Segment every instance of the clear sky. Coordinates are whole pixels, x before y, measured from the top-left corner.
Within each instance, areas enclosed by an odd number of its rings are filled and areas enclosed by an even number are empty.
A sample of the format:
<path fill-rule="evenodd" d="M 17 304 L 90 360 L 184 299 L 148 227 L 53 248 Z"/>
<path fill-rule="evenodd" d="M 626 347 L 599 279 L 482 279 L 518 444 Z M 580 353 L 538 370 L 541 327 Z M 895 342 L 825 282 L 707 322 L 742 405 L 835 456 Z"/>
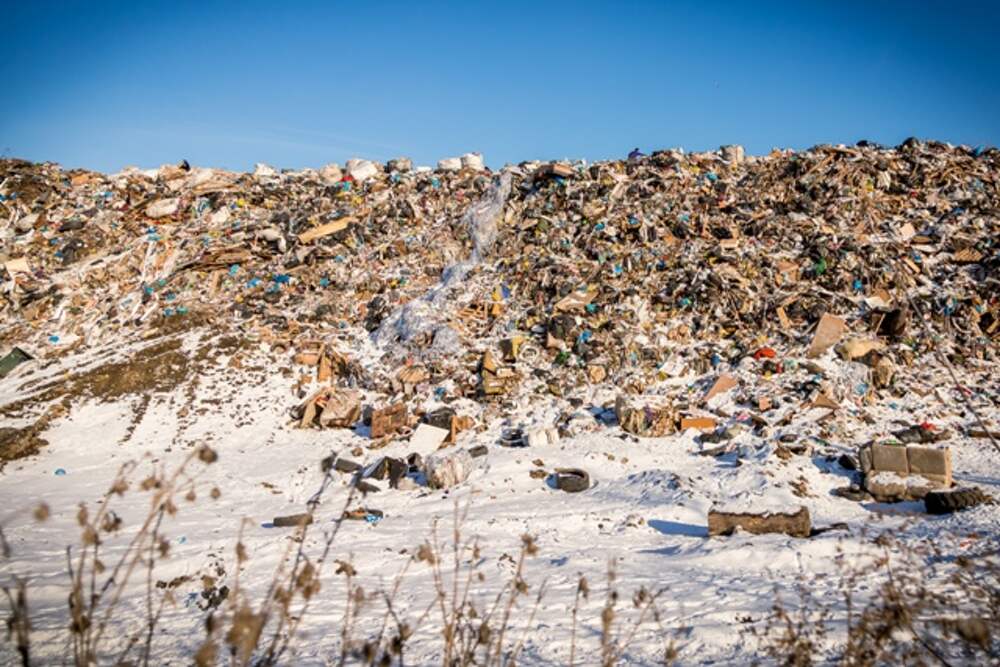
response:
<path fill-rule="evenodd" d="M 894 145 L 910 135 L 978 146 L 1000 144 L 1000 2 L 973 2 L 724 2 L 474 1 L 243 1 L 3 2 L 0 51 L 0 153 L 103 170 L 179 162 L 246 170 L 259 160 L 280 167 L 316 166 L 357 156 L 381 160 L 405 154 L 421 165 L 468 151 L 481 151 L 491 167 L 527 159 L 574 158 L 601 159 L 623 155 L 634 147 L 703 150 L 740 142 L 752 153 L 866 139 Z"/>

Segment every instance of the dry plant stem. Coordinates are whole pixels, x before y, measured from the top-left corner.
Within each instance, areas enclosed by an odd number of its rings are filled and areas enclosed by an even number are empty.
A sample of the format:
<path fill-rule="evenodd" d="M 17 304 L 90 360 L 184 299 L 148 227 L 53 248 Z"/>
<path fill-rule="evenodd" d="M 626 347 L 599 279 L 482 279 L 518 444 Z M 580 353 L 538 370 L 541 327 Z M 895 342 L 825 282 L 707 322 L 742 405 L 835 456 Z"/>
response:
<path fill-rule="evenodd" d="M 157 541 L 165 509 L 161 506 L 156 523 L 153 530 L 150 545 L 147 573 L 147 592 L 146 601 L 147 607 L 148 627 L 143 656 L 143 666 L 148 667 L 154 630 L 163 607 L 163 599 L 156 613 L 154 616 L 152 603 L 153 587 L 153 571 L 156 557 L 155 551 L 158 546 Z"/>
<path fill-rule="evenodd" d="M 281 634 L 286 619 L 284 613 L 280 618 L 262 662 L 266 665 L 275 664 L 288 648 L 309 606 L 309 599 L 305 599 L 299 613 L 289 625 L 287 632 L 282 641 Z M 354 500 L 357 487 L 352 485 L 339 516 L 335 520 L 333 530 L 326 534 L 324 548 L 318 561 L 315 576 L 320 577 L 321 571 L 343 523 L 345 514 Z M 299 574 L 299 566 L 305 557 L 304 551 L 309 523 L 307 522 L 298 529 L 299 546 L 287 582 L 287 588 L 289 596 L 293 595 L 295 581 Z M 325 492 L 332 480 L 332 469 L 326 472 L 317 493 L 312 496 L 307 504 L 309 518 L 313 517 Z M 274 592 L 279 574 L 276 573 L 267 598 L 268 602 L 273 599 Z M 269 610 L 266 606 L 262 613 L 268 614 Z"/>
<path fill-rule="evenodd" d="M 655 604 L 656 600 L 664 591 L 661 589 L 646 602 L 640 609 L 640 613 L 639 617 L 633 625 L 628 635 L 620 642 L 615 647 L 614 654 L 612 662 L 615 663 L 621 660 L 624 652 L 634 639 L 639 629 L 645 622 L 646 616 Z"/>
<path fill-rule="evenodd" d="M 512 581 L 507 581 L 498 593 L 493 602 L 492 606 L 483 618 L 483 623 L 488 626 L 490 621 L 498 611 L 507 591 L 512 585 Z M 484 653 L 483 664 L 488 666 L 490 656 L 492 651 L 493 643 L 491 639 L 484 645 Z"/>
<path fill-rule="evenodd" d="M 520 638 L 511 651 L 506 663 L 514 665 L 517 664 L 517 658 L 521 650 L 526 639 L 531 631 L 536 614 L 547 588 L 547 578 L 541 584 L 533 606 L 525 627 Z"/>
<path fill-rule="evenodd" d="M 576 633 L 579 605 L 582 589 L 582 582 L 578 584 L 571 613 L 571 639 L 570 644 L 569 667 L 574 667 L 575 662 L 576 640 Z"/>
<path fill-rule="evenodd" d="M 396 575 L 391 593 L 387 593 L 384 588 L 380 591 L 386 606 L 386 611 L 383 616 L 379 631 L 372 642 L 377 650 L 381 647 L 390 618 L 396 622 L 397 628 L 401 629 L 401 624 L 400 620 L 396 615 L 393 608 L 393 601 L 399 592 L 402 581 L 412 561 L 407 561 L 402 570 Z"/>
<path fill-rule="evenodd" d="M 928 653 L 946 667 L 952 667 L 950 663 L 919 634 L 914 627 L 911 616 L 908 614 L 904 615 L 906 627 L 914 637 Z M 888 577 L 890 586 L 895 589 L 897 588 L 893 571 L 891 564 L 891 559 L 887 547 L 883 546 Z"/>
<path fill-rule="evenodd" d="M 118 584 L 89 648 L 97 646 L 106 629 L 112 613 L 120 598 L 139 560 L 141 553 L 135 550 L 135 546 L 148 535 L 148 531 L 159 511 L 172 497 L 177 479 L 183 475 L 187 466 L 198 454 L 197 448 L 188 455 L 163 487 L 154 498 L 153 509 L 149 514 L 126 551 L 116 564 L 108 581 L 119 581 L 117 574 L 126 561 L 129 554 L 133 554 L 123 577 Z"/>
<path fill-rule="evenodd" d="M 601 617 L 602 628 L 601 635 L 601 664 L 606 666 L 610 664 L 613 643 L 612 639 L 612 635 L 614 615 L 614 609 L 617 599 L 617 592 L 614 588 L 615 576 L 614 562 L 609 559 L 607 572 L 608 588 L 605 604 Z"/>
<path fill-rule="evenodd" d="M 67 545 L 66 552 L 67 569 L 70 581 L 74 583 L 72 586 L 68 602 L 71 619 L 73 626 L 78 627 L 82 627 L 82 615 L 81 611 L 82 601 L 79 594 L 79 588 L 75 585 L 75 577 L 72 560 L 71 547 Z M 71 629 L 69 635 L 72 642 L 72 646 L 74 655 L 74 664 L 78 665 L 81 664 L 82 645 L 81 633 Z"/>
<path fill-rule="evenodd" d="M 352 590 L 352 579 L 351 570 L 347 570 L 345 574 L 346 581 L 345 588 L 347 595 L 344 615 L 344 619 L 341 630 L 341 650 L 338 665 L 343 666 L 346 662 L 349 647 L 348 642 L 349 635 L 348 632 L 352 601 L 351 588 Z"/>
<path fill-rule="evenodd" d="M 502 663 L 503 640 L 507 629 L 514 606 L 521 590 L 523 568 L 526 552 L 526 548 L 522 546 L 509 595 L 499 629 L 496 647 L 496 656 L 498 663 Z"/>
<path fill-rule="evenodd" d="M 461 563 L 460 532 L 459 521 L 460 523 L 458 499 L 454 503 L 454 509 L 452 533 L 452 543 L 453 561 L 451 607 L 450 613 L 452 630 L 449 634 L 449 648 L 448 652 L 449 658 L 454 648 L 454 644 L 457 638 L 459 616 L 458 585 Z M 461 521 L 465 518 L 463 514 Z"/>
<path fill-rule="evenodd" d="M 153 587 L 152 580 L 152 574 L 155 564 L 155 549 L 157 545 L 158 530 L 162 520 L 164 511 L 162 506 L 158 513 L 157 521 L 152 534 L 147 562 L 146 592 L 147 632 L 147 638 L 144 648 L 144 664 L 148 666 L 148 659 L 150 652 L 153 631 L 160 613 L 153 614 L 152 594 Z M 141 634 L 137 632 L 133 636 L 113 664 L 125 664 L 125 659 L 138 642 Z M 162 600 L 160 607 L 162 611 Z"/>
<path fill-rule="evenodd" d="M 431 548 L 432 560 L 431 564 L 432 576 L 436 594 L 436 601 L 439 607 L 445 636 L 445 645 L 443 649 L 443 664 L 450 664 L 453 644 L 450 635 L 451 626 L 446 603 L 447 596 L 441 570 L 441 551 L 437 533 L 437 518 L 432 522 L 431 539 L 432 537 Z"/>
<path fill-rule="evenodd" d="M 452 549 L 453 561 L 451 601 L 450 609 L 445 613 L 443 586 L 439 592 L 439 597 L 442 602 L 442 612 L 445 625 L 447 643 L 445 653 L 446 664 L 450 664 L 455 652 L 455 643 L 459 637 L 459 624 L 467 599 L 468 588 L 471 584 L 472 568 L 469 569 L 464 593 L 460 598 L 459 591 L 459 584 L 462 556 L 469 546 L 462 543 L 461 534 L 461 526 L 466 522 L 468 506 L 460 512 L 457 498 L 454 504 L 452 538 Z"/>
<path fill-rule="evenodd" d="M 316 578 L 320 576 L 323 564 L 326 562 L 333 544 L 344 520 L 344 513 L 353 502 L 354 494 L 353 486 L 344 504 L 343 509 L 335 522 L 333 530 L 325 534 L 324 548 L 316 564 Z M 301 621 L 307 612 L 312 598 L 308 598 L 303 601 L 302 608 L 290 624 L 284 639 L 274 656 L 274 662 L 278 660 L 288 647 L 290 641 L 294 636 Z M 297 574 L 297 568 L 293 572 L 293 582 Z M 304 543 L 304 535 L 300 547 L 300 551 Z M 301 562 L 301 557 L 296 560 Z"/>
<path fill-rule="evenodd" d="M 3 591 L 7 599 L 12 615 L 8 626 L 16 641 L 17 650 L 23 667 L 30 667 L 30 625 L 27 602 L 26 584 L 15 576 L 15 582 L 17 590 L 16 594 L 12 594 L 8 587 L 4 586 Z"/>

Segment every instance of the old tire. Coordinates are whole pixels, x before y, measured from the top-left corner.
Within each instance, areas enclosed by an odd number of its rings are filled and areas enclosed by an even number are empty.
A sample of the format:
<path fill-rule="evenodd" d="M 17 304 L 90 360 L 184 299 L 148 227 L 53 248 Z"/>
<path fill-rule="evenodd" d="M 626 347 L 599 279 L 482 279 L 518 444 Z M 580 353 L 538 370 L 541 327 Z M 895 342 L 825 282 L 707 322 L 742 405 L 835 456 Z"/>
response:
<path fill-rule="evenodd" d="M 931 514 L 946 514 L 970 508 L 990 501 L 991 497 L 978 488 L 966 488 L 943 491 L 933 491 L 927 494 L 924 499 L 926 511 Z"/>

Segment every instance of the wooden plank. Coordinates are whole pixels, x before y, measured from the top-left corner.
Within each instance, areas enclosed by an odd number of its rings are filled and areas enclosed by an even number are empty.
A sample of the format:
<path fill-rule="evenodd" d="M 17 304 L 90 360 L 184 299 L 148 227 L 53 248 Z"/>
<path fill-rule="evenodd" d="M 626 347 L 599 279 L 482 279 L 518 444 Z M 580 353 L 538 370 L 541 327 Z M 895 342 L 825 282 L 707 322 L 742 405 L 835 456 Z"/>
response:
<path fill-rule="evenodd" d="M 310 229 L 298 235 L 299 243 L 308 243 L 316 239 L 321 238 L 345 229 L 350 224 L 354 222 L 354 217 L 347 216 Z"/>

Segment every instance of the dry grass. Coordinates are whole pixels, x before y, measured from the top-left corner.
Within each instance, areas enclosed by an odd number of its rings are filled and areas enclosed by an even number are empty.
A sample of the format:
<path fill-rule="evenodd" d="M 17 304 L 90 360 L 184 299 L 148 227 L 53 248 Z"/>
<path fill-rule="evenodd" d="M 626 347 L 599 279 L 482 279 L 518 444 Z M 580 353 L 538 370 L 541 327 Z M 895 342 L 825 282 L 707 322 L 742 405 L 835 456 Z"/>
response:
<path fill-rule="evenodd" d="M 798 585 L 798 603 L 790 606 L 776 592 L 774 607 L 762 626 L 746 631 L 757 639 L 759 653 L 780 664 L 797 667 L 832 663 L 856 667 L 890 664 L 938 665 L 997 664 L 1000 659 L 1000 559 L 995 540 L 959 558 L 946 557 L 934 546 L 919 550 L 885 535 L 874 540 L 880 551 L 878 557 L 849 561 L 842 558 L 836 596 L 816 597 L 807 583 Z M 861 593 L 874 581 L 878 582 L 871 594 Z"/>

